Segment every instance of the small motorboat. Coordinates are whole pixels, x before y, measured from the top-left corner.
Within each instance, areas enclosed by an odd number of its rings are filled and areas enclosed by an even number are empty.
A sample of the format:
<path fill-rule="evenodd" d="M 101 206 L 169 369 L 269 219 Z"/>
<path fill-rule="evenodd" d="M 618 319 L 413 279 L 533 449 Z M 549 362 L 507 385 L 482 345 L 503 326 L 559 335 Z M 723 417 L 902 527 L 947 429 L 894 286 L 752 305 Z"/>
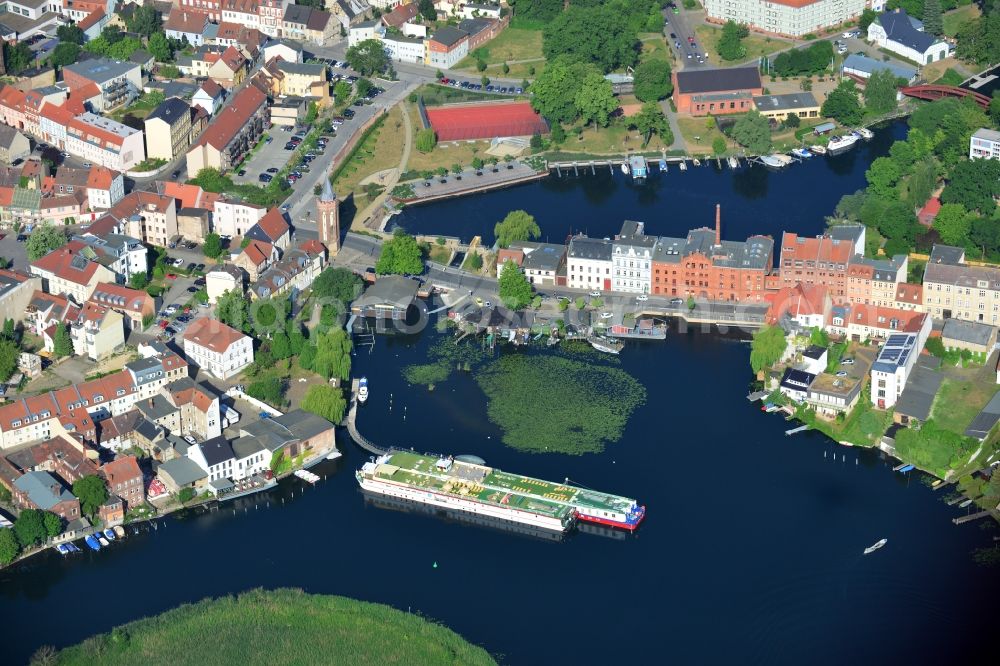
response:
<path fill-rule="evenodd" d="M 787 155 L 777 154 L 772 154 L 770 155 L 764 155 L 760 157 L 761 162 L 766 166 L 771 168 L 778 169 L 784 168 L 792 161 Z"/>
<path fill-rule="evenodd" d="M 837 154 L 850 149 L 860 140 L 858 135 L 853 134 L 847 134 L 831 138 L 827 146 L 827 148 L 830 154 Z"/>
<path fill-rule="evenodd" d="M 368 392 L 368 383 L 366 377 L 361 377 L 359 381 L 358 396 L 357 395 L 359 403 L 364 403 L 367 401 L 369 393 Z"/>
<path fill-rule="evenodd" d="M 866 141 L 870 140 L 874 137 L 874 133 L 870 130 L 866 128 L 861 128 L 857 130 L 857 134 Z"/>
<path fill-rule="evenodd" d="M 60 554 L 65 555 L 63 556 L 68 555 L 71 551 L 67 548 L 65 544 L 57 544 L 56 549 Z"/>
<path fill-rule="evenodd" d="M 624 346 L 620 341 L 611 340 L 595 336 L 590 336 L 587 341 L 594 349 L 601 352 L 618 355 Z"/>
<path fill-rule="evenodd" d="M 81 552 L 81 549 L 74 544 L 72 543 L 67 543 L 65 545 L 67 549 L 70 553 L 77 553 Z"/>
<path fill-rule="evenodd" d="M 791 151 L 795 156 L 805 159 L 809 159 L 814 155 L 810 151 L 804 148 L 796 148 Z"/>
<path fill-rule="evenodd" d="M 660 160 L 659 161 L 659 170 L 662 172 L 667 172 L 668 168 L 668 166 L 666 160 L 662 159 Z"/>
<path fill-rule="evenodd" d="M 864 553 L 865 555 L 870 554 L 881 548 L 886 545 L 888 539 L 883 538 L 871 546 L 865 548 Z"/>
<path fill-rule="evenodd" d="M 116 535 L 119 539 L 125 539 L 126 533 L 122 526 L 118 525 L 113 528 Z"/>
<path fill-rule="evenodd" d="M 98 536 L 98 541 L 102 547 L 107 547 L 111 544 L 110 543 L 104 536 Z"/>
<path fill-rule="evenodd" d="M 623 174 L 628 175 L 629 173 L 629 168 L 627 163 L 623 162 L 620 167 Z"/>
<path fill-rule="evenodd" d="M 739 166 L 739 162 L 738 158 L 734 156 L 730 156 L 727 160 L 728 164 L 731 169 L 737 169 Z"/>
<path fill-rule="evenodd" d="M 701 165 L 701 163 L 699 159 L 695 158 L 692 161 L 694 166 L 696 167 L 700 167 Z"/>
<path fill-rule="evenodd" d="M 84 538 L 85 544 L 92 550 L 96 552 L 101 550 L 101 546 L 97 539 L 93 535 L 89 535 Z"/>
<path fill-rule="evenodd" d="M 681 171 L 686 171 L 687 169 L 687 165 L 686 161 L 682 160 L 679 164 L 678 166 Z"/>
<path fill-rule="evenodd" d="M 817 155 L 826 155 L 828 151 L 826 147 L 822 145 L 817 144 L 809 147 L 809 150 L 813 153 Z"/>

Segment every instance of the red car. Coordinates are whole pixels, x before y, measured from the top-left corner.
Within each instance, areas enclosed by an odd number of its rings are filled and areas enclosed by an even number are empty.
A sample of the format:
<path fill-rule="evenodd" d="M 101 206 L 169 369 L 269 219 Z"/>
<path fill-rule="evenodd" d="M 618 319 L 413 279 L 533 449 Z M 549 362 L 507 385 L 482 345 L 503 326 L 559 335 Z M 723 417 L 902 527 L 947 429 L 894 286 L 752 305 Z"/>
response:
<path fill-rule="evenodd" d="M 169 321 L 165 319 L 158 321 L 158 325 L 161 329 L 165 329 L 169 324 Z"/>
<path fill-rule="evenodd" d="M 177 279 L 178 275 L 171 273 L 169 273 L 165 275 L 166 279 L 173 280 Z"/>

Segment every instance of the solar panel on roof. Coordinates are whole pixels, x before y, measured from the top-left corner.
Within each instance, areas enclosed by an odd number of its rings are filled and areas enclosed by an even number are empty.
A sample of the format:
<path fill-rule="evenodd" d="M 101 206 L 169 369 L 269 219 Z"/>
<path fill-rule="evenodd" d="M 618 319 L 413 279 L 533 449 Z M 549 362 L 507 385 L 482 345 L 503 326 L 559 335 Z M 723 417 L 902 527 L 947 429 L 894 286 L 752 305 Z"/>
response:
<path fill-rule="evenodd" d="M 901 335 L 891 335 L 886 342 L 886 346 L 900 346 L 906 343 L 909 336 Z"/>

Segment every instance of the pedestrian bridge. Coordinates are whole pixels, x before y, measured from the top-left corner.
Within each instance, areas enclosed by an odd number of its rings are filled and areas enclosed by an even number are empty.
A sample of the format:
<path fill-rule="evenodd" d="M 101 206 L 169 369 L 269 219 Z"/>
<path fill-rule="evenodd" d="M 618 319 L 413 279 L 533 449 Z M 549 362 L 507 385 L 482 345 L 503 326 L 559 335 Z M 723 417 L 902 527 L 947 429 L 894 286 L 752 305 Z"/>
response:
<path fill-rule="evenodd" d="M 927 84 L 900 88 L 898 91 L 904 95 L 918 99 L 931 100 L 931 101 L 948 97 L 960 98 L 970 97 L 981 107 L 986 110 L 989 106 L 990 98 L 980 93 L 956 86 Z"/>

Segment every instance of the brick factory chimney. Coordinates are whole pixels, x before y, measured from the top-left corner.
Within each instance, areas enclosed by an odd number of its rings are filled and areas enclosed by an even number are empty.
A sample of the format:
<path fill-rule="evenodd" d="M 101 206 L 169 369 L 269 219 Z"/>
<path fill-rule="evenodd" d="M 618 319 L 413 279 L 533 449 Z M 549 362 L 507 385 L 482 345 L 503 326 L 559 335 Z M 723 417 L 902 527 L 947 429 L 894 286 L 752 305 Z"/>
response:
<path fill-rule="evenodd" d="M 717 203 L 716 207 L 715 230 L 715 245 L 720 247 L 721 243 L 721 205 Z"/>

